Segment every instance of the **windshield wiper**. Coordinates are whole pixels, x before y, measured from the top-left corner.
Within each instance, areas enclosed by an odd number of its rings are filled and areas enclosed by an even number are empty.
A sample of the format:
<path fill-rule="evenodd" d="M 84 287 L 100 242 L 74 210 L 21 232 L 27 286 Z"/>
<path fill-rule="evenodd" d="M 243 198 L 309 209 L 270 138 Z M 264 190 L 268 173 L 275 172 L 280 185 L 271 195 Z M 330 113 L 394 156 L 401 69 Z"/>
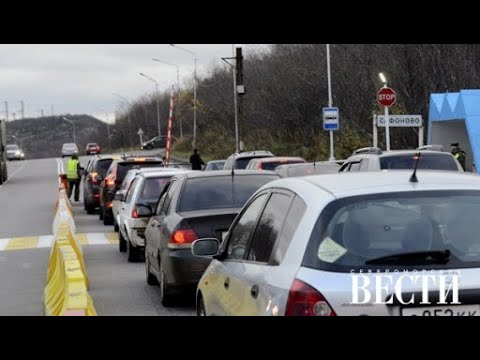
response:
<path fill-rule="evenodd" d="M 366 265 L 381 264 L 402 264 L 406 265 L 427 264 L 445 264 L 449 261 L 450 257 L 450 250 L 446 250 L 442 251 L 438 250 L 434 251 L 430 251 L 410 252 L 390 255 L 384 256 L 369 260 L 365 262 Z"/>

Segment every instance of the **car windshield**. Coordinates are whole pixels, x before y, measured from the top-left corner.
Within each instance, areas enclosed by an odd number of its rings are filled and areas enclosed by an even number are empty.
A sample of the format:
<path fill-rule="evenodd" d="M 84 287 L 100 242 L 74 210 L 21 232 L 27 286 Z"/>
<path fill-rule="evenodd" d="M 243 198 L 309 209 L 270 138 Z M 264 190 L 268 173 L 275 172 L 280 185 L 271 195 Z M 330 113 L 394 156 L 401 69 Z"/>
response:
<path fill-rule="evenodd" d="M 418 163 L 418 169 L 442 170 L 459 171 L 457 164 L 453 157 L 449 154 L 435 153 L 428 153 L 422 152 Z M 384 170 L 414 169 L 417 156 L 416 154 L 411 154 L 403 155 L 396 155 L 382 156 L 380 159 L 380 168 Z"/>
<path fill-rule="evenodd" d="M 251 195 L 259 188 L 268 182 L 278 179 L 279 177 L 275 175 L 252 175 L 245 175 L 223 176 L 193 178 L 187 180 L 182 192 L 178 208 L 178 212 L 195 210 L 221 208 L 231 208 L 242 207 Z"/>
<path fill-rule="evenodd" d="M 224 166 L 224 161 L 220 162 L 209 162 L 206 167 L 205 170 L 222 170 Z"/>
<path fill-rule="evenodd" d="M 480 210 L 480 191 L 444 191 L 402 192 L 359 196 L 340 199 L 333 202 L 326 207 L 318 219 L 316 228 L 313 232 L 304 259 L 304 266 L 331 271 L 346 272 L 363 269 L 412 269 L 412 263 L 406 265 L 407 256 L 395 256 L 427 252 L 451 252 L 448 261 L 442 264 L 429 264 L 426 258 L 418 257 L 413 269 L 480 267 L 480 244 L 478 218 Z"/>
<path fill-rule="evenodd" d="M 6 148 L 7 151 L 15 150 L 19 150 L 19 147 L 16 145 L 7 145 Z"/>
<path fill-rule="evenodd" d="M 160 195 L 166 184 L 169 182 L 170 176 L 167 177 L 149 178 L 148 177 L 145 181 L 142 189 L 137 201 L 137 203 L 146 204 L 152 205 L 157 203 Z"/>

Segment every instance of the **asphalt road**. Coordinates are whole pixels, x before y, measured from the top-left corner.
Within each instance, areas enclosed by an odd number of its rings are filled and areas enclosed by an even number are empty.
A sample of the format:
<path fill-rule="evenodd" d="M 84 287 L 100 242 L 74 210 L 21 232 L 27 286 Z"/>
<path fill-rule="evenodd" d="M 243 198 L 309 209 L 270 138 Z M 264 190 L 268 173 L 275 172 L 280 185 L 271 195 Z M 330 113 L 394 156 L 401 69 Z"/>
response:
<path fill-rule="evenodd" d="M 118 244 L 110 245 L 87 245 L 83 247 L 86 265 L 91 287 L 90 292 L 99 316 L 156 316 L 161 315 L 174 316 L 195 314 L 193 295 L 179 299 L 177 307 L 165 308 L 160 303 L 158 286 L 150 286 L 146 284 L 144 263 L 128 263 L 125 254 L 118 251 Z M 58 196 L 58 167 L 56 158 L 8 162 L 10 179 L 0 187 L 0 239 L 33 236 L 50 235 L 52 231 L 54 204 Z M 0 315 L 43 315 L 43 297 L 49 253 L 49 247 L 25 250 L 0 250 Z M 83 208 L 83 202 L 73 203 L 77 233 L 113 233 L 113 226 L 105 226 L 99 221 L 98 214 L 87 215 Z M 80 157 L 81 164 L 86 165 L 87 161 L 86 157 Z M 65 169 L 67 159 L 63 159 Z M 84 199 L 81 192 L 80 200 Z"/>

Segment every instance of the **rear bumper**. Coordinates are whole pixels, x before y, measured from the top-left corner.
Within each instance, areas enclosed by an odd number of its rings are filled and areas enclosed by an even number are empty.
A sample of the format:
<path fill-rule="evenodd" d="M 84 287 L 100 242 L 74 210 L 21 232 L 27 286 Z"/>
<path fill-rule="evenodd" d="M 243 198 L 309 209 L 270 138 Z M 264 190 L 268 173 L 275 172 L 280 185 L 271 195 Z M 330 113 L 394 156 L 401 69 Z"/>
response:
<path fill-rule="evenodd" d="M 204 272 L 210 263 L 210 259 L 193 256 L 190 249 L 166 249 L 162 258 L 162 265 L 169 285 L 176 287 L 196 286 Z"/>

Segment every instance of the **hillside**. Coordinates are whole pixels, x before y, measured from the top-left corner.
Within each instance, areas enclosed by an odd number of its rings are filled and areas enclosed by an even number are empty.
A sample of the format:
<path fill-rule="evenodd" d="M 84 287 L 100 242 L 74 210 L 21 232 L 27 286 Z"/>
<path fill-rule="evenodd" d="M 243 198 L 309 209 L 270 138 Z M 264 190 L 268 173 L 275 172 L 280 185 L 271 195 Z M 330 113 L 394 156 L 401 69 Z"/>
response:
<path fill-rule="evenodd" d="M 65 116 L 75 123 L 77 144 L 81 152 L 83 152 L 87 143 L 92 142 L 97 142 L 102 147 L 108 147 L 107 138 L 107 127 L 105 123 L 95 118 L 88 115 L 68 115 L 38 118 L 29 118 L 7 122 L 7 143 L 16 143 L 21 146 L 25 154 L 27 159 L 36 158 L 57 157 L 61 155 L 61 149 L 64 142 L 73 142 L 73 126 L 61 118 Z"/>

